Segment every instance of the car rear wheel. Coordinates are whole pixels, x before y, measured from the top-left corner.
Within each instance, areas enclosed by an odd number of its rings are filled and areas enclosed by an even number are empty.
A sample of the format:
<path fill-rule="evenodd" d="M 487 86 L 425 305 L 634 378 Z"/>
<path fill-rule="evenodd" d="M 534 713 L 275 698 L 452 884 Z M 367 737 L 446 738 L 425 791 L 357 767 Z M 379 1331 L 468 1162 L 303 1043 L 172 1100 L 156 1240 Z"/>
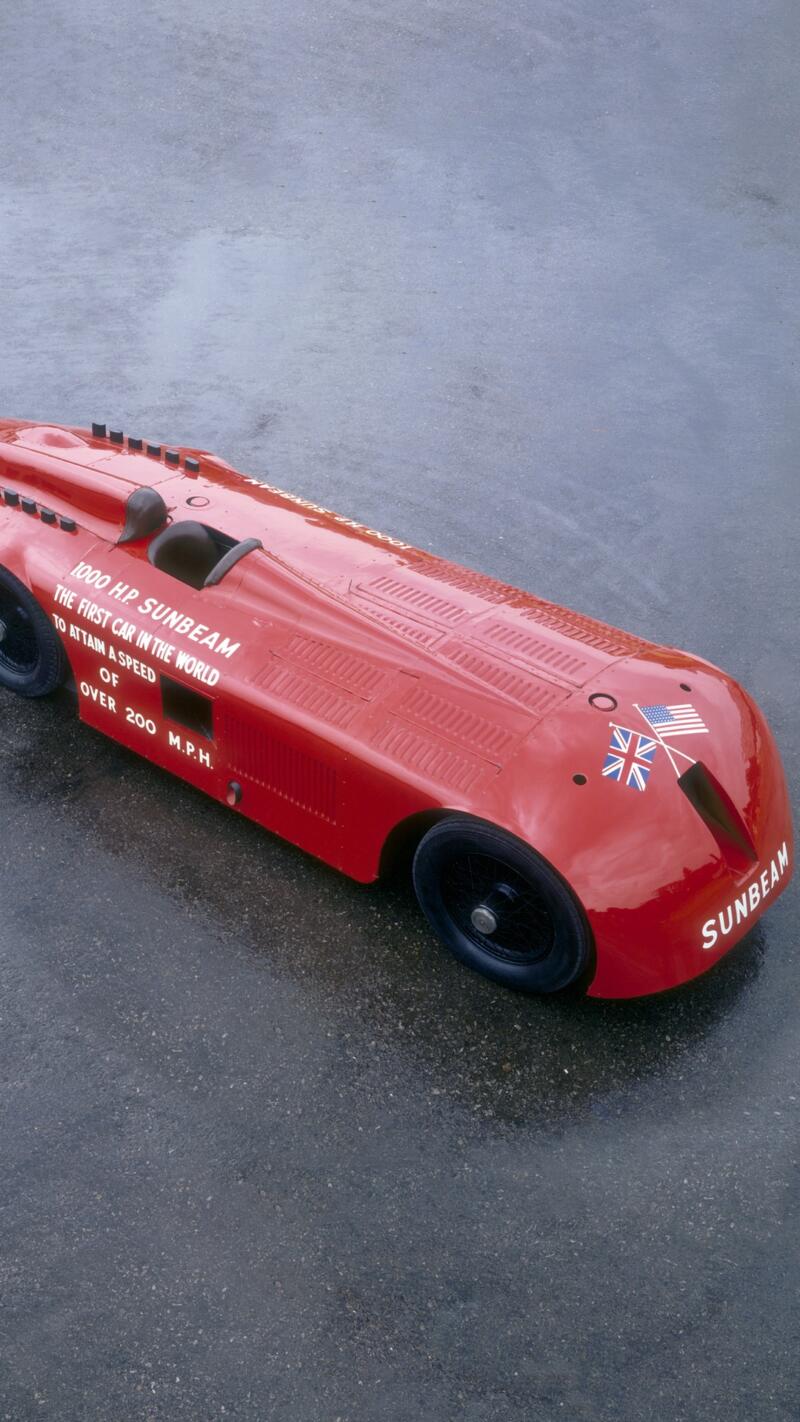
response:
<path fill-rule="evenodd" d="M 413 883 L 420 906 L 437 935 L 460 960 L 490 978 L 522 991 L 549 993 L 568 987 L 585 972 L 591 957 L 591 937 L 579 905 L 560 877 L 534 850 L 505 832 L 455 814 L 437 823 L 420 841 L 413 863 Z"/>
<path fill-rule="evenodd" d="M 44 612 L 28 590 L 16 577 L 5 569 L 0 568 L 0 685 L 23 696 L 34 697 L 46 695 L 63 682 L 66 672 L 66 659 L 60 640 Z"/>

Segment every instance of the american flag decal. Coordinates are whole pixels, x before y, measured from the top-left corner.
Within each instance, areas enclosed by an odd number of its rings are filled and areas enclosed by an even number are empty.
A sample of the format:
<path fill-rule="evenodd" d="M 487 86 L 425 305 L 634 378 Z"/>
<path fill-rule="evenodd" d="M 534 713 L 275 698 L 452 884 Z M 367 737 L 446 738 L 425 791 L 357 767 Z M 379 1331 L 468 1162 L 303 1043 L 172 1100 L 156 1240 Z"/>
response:
<path fill-rule="evenodd" d="M 679 736 L 703 733 L 708 733 L 708 728 L 692 705 L 672 705 L 657 704 L 638 707 L 649 726 L 655 731 L 658 738 L 664 740 Z"/>
<path fill-rule="evenodd" d="M 616 780 L 642 792 L 645 790 L 657 747 L 656 740 L 623 727 L 611 723 L 611 744 L 602 768 L 602 775 Z"/>

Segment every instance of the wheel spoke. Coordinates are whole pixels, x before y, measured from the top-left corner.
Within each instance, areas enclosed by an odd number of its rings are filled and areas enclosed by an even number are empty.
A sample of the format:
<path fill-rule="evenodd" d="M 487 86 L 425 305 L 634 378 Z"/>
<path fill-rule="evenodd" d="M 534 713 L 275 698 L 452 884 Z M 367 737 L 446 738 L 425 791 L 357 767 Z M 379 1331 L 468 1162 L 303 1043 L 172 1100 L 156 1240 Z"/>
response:
<path fill-rule="evenodd" d="M 24 674 L 34 671 L 39 659 L 39 650 L 35 632 L 30 618 L 25 608 L 18 603 L 6 590 L 0 588 L 0 664 L 13 673 Z"/>
<path fill-rule="evenodd" d="M 553 944 L 553 923 L 546 903 L 525 876 L 510 865 L 486 855 L 467 852 L 453 857 L 444 870 L 442 882 L 443 900 L 455 927 L 483 950 L 504 961 L 523 964 L 538 961 L 549 952 Z"/>

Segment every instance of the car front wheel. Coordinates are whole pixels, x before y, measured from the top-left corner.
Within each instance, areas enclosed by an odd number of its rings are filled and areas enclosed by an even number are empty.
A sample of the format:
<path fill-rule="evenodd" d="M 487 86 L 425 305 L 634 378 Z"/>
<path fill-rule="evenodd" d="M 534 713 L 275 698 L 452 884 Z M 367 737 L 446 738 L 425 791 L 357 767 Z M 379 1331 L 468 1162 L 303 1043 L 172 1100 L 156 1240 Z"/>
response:
<path fill-rule="evenodd" d="M 0 567 L 0 685 L 22 696 L 33 697 L 46 695 L 63 682 L 67 669 L 65 656 L 60 640 L 42 609 L 25 586 L 7 570 Z"/>
<path fill-rule="evenodd" d="M 413 883 L 420 906 L 437 935 L 460 960 L 485 975 L 514 989 L 551 994 L 572 984 L 586 972 L 592 953 L 591 935 L 577 901 L 561 878 L 534 850 L 505 832 L 464 816 L 452 815 L 438 822 L 420 841 L 413 863 Z"/>

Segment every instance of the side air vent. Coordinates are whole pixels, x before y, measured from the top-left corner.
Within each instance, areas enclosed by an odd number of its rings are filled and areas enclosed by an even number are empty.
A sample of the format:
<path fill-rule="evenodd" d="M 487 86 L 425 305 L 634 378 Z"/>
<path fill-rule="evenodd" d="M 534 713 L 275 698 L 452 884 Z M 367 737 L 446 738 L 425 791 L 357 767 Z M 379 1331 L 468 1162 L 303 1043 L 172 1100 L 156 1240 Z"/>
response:
<path fill-rule="evenodd" d="M 219 738 L 227 748 L 231 772 L 238 782 L 255 783 L 305 812 L 330 823 L 336 823 L 338 811 L 337 775 L 333 766 L 282 739 L 279 734 L 266 733 L 263 723 L 241 719 L 232 711 L 221 708 Z"/>
<path fill-rule="evenodd" d="M 745 824 L 730 797 L 713 775 L 701 762 L 697 762 L 679 778 L 678 784 L 695 810 L 710 830 L 726 860 L 734 870 L 745 871 L 759 857 Z"/>

